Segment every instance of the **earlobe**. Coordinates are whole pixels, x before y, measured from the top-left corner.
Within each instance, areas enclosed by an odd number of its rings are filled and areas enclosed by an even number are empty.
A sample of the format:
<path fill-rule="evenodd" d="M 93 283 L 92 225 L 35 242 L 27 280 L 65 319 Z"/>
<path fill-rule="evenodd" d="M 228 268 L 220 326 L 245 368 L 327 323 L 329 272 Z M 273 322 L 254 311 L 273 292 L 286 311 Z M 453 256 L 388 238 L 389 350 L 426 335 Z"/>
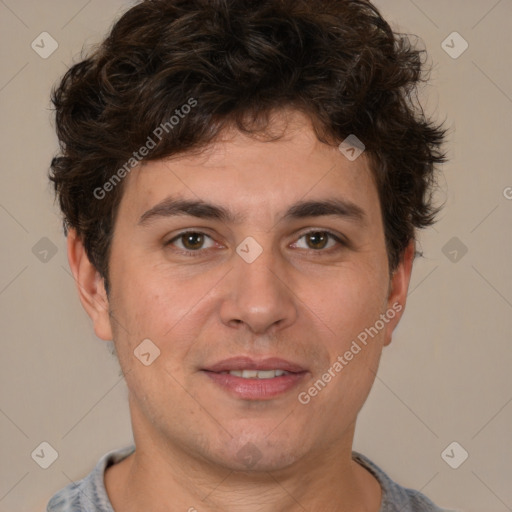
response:
<path fill-rule="evenodd" d="M 87 255 L 81 239 L 76 233 L 75 229 L 70 229 L 67 238 L 67 249 L 69 265 L 77 286 L 80 300 L 83 307 L 93 322 L 95 333 L 100 339 L 107 340 L 112 340 L 112 332 L 109 314 L 109 302 L 104 285 L 104 281 L 95 267 L 90 261 Z"/>
<path fill-rule="evenodd" d="M 415 252 L 416 243 L 413 239 L 405 250 L 398 266 L 393 274 L 390 284 L 390 292 L 388 298 L 386 315 L 389 319 L 386 328 L 384 346 L 390 345 L 392 338 L 392 333 L 398 324 L 405 309 L 406 302 L 409 286 Z"/>

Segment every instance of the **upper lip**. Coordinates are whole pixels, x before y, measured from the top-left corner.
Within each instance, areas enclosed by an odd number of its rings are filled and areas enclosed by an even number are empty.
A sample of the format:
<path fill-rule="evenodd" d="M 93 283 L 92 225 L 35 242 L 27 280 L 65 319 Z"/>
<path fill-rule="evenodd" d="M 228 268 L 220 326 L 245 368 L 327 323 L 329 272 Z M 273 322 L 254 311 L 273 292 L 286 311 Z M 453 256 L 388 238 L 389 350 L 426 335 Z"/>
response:
<path fill-rule="evenodd" d="M 223 360 L 205 368 L 203 370 L 214 372 L 216 373 L 233 370 L 261 370 L 261 371 L 278 369 L 294 373 L 300 373 L 307 370 L 298 364 L 279 358 L 273 357 L 262 359 L 254 359 L 250 357 L 241 356 Z"/>

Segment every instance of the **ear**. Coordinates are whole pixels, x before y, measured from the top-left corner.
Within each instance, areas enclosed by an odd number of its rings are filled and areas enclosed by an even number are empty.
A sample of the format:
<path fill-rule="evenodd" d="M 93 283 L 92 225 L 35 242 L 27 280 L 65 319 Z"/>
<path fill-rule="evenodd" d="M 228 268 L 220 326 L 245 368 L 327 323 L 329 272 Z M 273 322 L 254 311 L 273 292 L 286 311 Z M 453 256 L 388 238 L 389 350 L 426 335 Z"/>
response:
<path fill-rule="evenodd" d="M 390 285 L 390 289 L 387 304 L 387 311 L 386 315 L 390 320 L 386 325 L 386 329 L 384 342 L 384 346 L 390 345 L 392 338 L 392 333 L 398 324 L 405 309 L 406 302 L 415 252 L 415 242 L 413 239 L 405 250 L 400 261 L 391 278 Z M 390 316 L 394 313 L 394 317 Z"/>
<path fill-rule="evenodd" d="M 87 255 L 81 239 L 77 235 L 75 229 L 69 229 L 67 239 L 67 251 L 69 264 L 76 283 L 81 303 L 83 307 L 93 322 L 94 330 L 96 334 L 100 339 L 107 340 L 112 340 L 112 332 L 109 314 L 109 303 L 104 284 L 104 280 L 90 261 Z"/>

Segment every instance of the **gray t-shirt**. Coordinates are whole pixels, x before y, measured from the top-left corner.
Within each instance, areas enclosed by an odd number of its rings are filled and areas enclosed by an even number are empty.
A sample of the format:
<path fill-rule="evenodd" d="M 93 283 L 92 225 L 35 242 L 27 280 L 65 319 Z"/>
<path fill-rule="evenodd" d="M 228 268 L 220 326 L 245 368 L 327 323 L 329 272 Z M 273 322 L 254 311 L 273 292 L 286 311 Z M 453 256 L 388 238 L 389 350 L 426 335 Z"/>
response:
<path fill-rule="evenodd" d="M 47 507 L 47 512 L 114 512 L 105 489 L 104 480 L 105 470 L 110 466 L 124 459 L 136 449 L 133 445 L 125 448 L 107 453 L 101 458 L 92 472 L 85 478 L 64 488 L 52 497 Z M 455 512 L 439 508 L 426 497 L 417 491 L 404 488 L 394 482 L 377 466 L 367 458 L 361 454 L 353 451 L 352 458 L 373 474 L 379 482 L 382 488 L 382 502 L 380 512 Z"/>

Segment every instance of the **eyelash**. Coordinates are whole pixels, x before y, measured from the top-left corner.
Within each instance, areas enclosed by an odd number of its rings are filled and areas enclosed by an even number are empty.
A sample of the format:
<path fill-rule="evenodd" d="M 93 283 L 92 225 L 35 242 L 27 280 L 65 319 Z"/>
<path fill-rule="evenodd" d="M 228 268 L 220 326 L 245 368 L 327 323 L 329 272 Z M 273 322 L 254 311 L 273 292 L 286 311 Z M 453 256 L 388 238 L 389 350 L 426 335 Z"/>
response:
<path fill-rule="evenodd" d="M 297 241 L 308 235 L 319 233 L 325 234 L 330 238 L 335 240 L 341 247 L 347 247 L 348 243 L 335 234 L 327 230 L 315 229 L 301 234 L 298 238 Z M 203 235 L 213 240 L 213 238 L 207 234 L 203 232 L 195 230 L 188 230 L 180 233 L 164 244 L 165 247 L 170 246 L 176 241 L 189 234 Z M 177 252 L 188 257 L 198 257 L 203 255 L 208 249 L 189 250 L 173 249 Z M 332 247 L 328 249 L 311 249 L 305 251 L 315 253 L 329 253 L 335 250 L 340 250 L 340 247 Z"/>

